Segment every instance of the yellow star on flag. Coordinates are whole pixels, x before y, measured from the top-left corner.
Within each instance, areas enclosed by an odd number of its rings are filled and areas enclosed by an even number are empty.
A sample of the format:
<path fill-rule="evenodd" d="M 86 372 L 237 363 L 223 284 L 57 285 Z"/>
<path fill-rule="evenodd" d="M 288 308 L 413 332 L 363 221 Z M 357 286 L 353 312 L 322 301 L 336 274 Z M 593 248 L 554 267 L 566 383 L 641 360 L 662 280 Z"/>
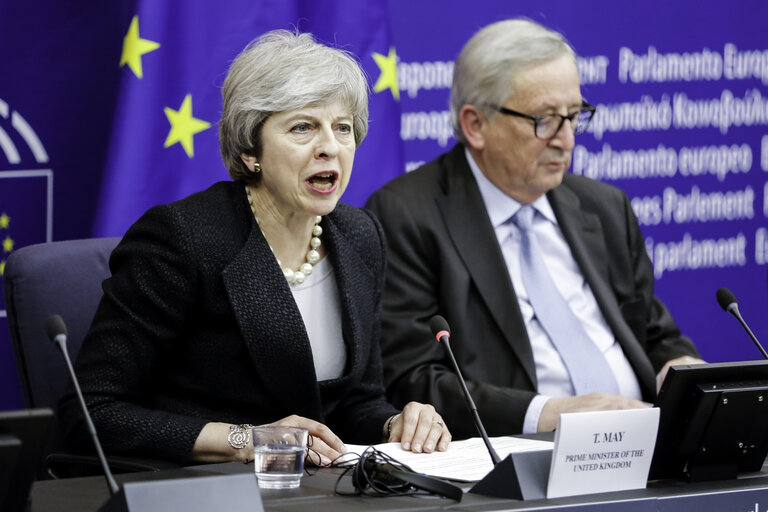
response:
<path fill-rule="evenodd" d="M 6 262 L 7 261 L 3 260 L 1 261 L 0 262 L 0 275 L 1 277 L 4 273 Z"/>
<path fill-rule="evenodd" d="M 192 95 L 187 93 L 178 111 L 173 110 L 169 107 L 165 107 L 164 111 L 171 125 L 172 126 L 163 147 L 167 148 L 179 141 L 190 159 L 194 156 L 193 136 L 198 133 L 210 127 L 210 123 L 193 117 L 192 114 Z"/>
<path fill-rule="evenodd" d="M 380 75 L 373 89 L 374 93 L 380 92 L 386 89 L 390 89 L 392 95 L 395 100 L 399 101 L 399 89 L 397 75 L 397 55 L 394 47 L 390 47 L 388 57 L 373 51 L 372 56 L 380 70 Z"/>
<path fill-rule="evenodd" d="M 9 225 L 10 221 L 10 217 L 4 212 L 0 215 L 0 229 L 7 229 Z"/>
<path fill-rule="evenodd" d="M 122 53 L 120 61 L 120 68 L 127 64 L 136 76 L 140 79 L 143 77 L 142 64 L 141 58 L 145 54 L 155 50 L 160 47 L 160 44 L 154 41 L 140 38 L 139 33 L 139 23 L 138 16 L 134 16 L 132 20 L 124 40 Z"/>
<path fill-rule="evenodd" d="M 8 236 L 3 240 L 2 246 L 3 244 L 3 249 L 6 253 L 10 253 L 13 249 L 14 245 L 14 243 L 13 239 Z"/>

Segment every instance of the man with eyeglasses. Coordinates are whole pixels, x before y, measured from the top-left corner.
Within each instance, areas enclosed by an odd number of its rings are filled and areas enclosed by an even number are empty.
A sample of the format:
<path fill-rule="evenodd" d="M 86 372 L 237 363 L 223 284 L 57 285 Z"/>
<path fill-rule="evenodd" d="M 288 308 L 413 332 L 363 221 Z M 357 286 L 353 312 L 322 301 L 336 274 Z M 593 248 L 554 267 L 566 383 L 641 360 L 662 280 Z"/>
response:
<path fill-rule="evenodd" d="M 665 306 L 654 296 L 652 269 L 638 224 L 626 195 L 613 186 L 567 173 L 576 139 L 587 127 L 596 110 L 582 98 L 574 51 L 560 34 L 525 19 L 496 22 L 477 32 L 464 47 L 455 64 L 450 106 L 458 145 L 430 163 L 383 186 L 367 204 L 380 218 L 387 238 L 387 269 L 381 343 L 389 396 L 397 406 L 413 400 L 434 404 L 457 438 L 477 435 L 446 353 L 429 332 L 431 316 L 443 315 L 451 327 L 453 351 L 490 436 L 553 430 L 562 412 L 648 407 L 669 365 L 702 362 L 692 342 L 682 335 Z"/>

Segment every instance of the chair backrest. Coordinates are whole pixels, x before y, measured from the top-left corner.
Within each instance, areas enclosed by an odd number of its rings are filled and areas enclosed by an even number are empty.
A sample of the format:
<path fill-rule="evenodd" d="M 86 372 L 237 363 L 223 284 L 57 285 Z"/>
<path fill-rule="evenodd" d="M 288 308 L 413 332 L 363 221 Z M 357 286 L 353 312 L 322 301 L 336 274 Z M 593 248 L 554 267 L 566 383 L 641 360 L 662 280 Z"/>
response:
<path fill-rule="evenodd" d="M 69 375 L 64 361 L 56 346 L 49 340 L 45 330 L 45 320 L 52 314 L 59 314 L 65 321 L 68 331 L 67 350 L 74 361 L 91 324 L 103 292 L 101 283 L 110 276 L 108 260 L 120 238 L 100 238 L 46 243 L 24 247 L 10 254 L 6 262 L 4 277 L 5 302 L 16 364 L 26 407 L 30 409 L 47 408 L 55 409 L 60 398 L 68 387 Z M 101 474 L 101 467 L 96 457 L 57 453 L 63 449 L 62 436 L 55 416 L 47 440 L 45 452 L 54 454 L 38 467 L 38 478 Z M 165 461 L 127 457 L 110 457 L 109 462 L 113 472 L 156 471 L 179 466 Z"/>
<path fill-rule="evenodd" d="M 4 275 L 4 291 L 9 327 L 24 400 L 27 408 L 49 407 L 55 410 L 58 401 L 64 391 L 69 378 L 62 356 L 48 338 L 44 327 L 46 318 L 52 314 L 60 314 L 68 327 L 68 352 L 74 360 L 90 325 L 103 292 L 101 284 L 109 275 L 108 258 L 121 238 L 101 238 L 44 243 L 24 247 L 10 254 L 7 260 Z"/>

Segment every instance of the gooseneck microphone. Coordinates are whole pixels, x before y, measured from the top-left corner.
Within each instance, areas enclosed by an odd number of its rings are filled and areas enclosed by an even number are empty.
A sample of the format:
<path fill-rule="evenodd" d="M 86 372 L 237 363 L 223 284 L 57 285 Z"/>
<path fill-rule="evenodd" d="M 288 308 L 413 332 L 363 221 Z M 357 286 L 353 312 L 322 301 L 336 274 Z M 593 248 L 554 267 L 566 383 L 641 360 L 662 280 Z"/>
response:
<path fill-rule="evenodd" d="M 45 328 L 49 338 L 60 350 L 64 358 L 78 398 L 91 437 L 110 489 L 111 494 L 117 493 L 119 489 L 109 467 L 87 407 L 69 356 L 66 348 L 67 332 L 67 328 L 61 316 L 54 314 L 47 318 L 45 324 Z"/>
<path fill-rule="evenodd" d="M 434 315 L 430 321 L 430 328 L 437 341 L 445 346 L 448 354 L 461 387 L 466 403 L 472 414 L 475 425 L 487 448 L 494 465 L 500 463 L 500 458 L 492 446 L 478 413 L 476 406 L 467 388 L 466 383 L 462 375 L 450 346 L 450 335 L 448 323 L 441 315 Z"/>
<path fill-rule="evenodd" d="M 762 355 L 765 359 L 768 359 L 768 355 L 758 340 L 740 314 L 736 298 L 734 294 L 727 288 L 720 288 L 716 293 L 717 300 L 721 307 L 727 312 L 732 314 L 740 323 L 760 351 Z"/>

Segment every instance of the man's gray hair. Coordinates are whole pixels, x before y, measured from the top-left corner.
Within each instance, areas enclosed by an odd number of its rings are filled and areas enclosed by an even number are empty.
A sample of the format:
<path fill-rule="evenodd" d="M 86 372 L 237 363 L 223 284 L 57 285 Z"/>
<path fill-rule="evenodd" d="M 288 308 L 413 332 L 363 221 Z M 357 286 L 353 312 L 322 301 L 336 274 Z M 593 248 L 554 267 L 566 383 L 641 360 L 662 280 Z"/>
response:
<path fill-rule="evenodd" d="M 276 30 L 267 33 L 252 41 L 236 58 L 230 67 L 223 85 L 223 108 L 219 126 L 219 141 L 222 158 L 232 179 L 250 181 L 258 178 L 246 168 L 241 158 L 242 153 L 260 158 L 261 154 L 261 130 L 264 123 L 272 114 L 340 101 L 348 107 L 353 118 L 353 129 L 356 145 L 360 144 L 366 136 L 368 127 L 368 84 L 358 63 L 351 53 L 316 42 L 311 34 Z"/>
<path fill-rule="evenodd" d="M 467 144 L 459 122 L 459 112 L 463 105 L 470 104 L 481 110 L 489 118 L 496 115 L 496 111 L 488 107 L 488 104 L 501 105 L 515 92 L 512 88 L 513 80 L 520 72 L 540 64 L 552 61 L 564 55 L 570 55 L 576 63 L 576 55 L 573 49 L 562 35 L 528 19 L 516 18 L 497 22 L 482 28 L 466 43 L 455 63 L 453 80 L 450 99 L 451 115 L 455 137 L 460 143 Z"/>

